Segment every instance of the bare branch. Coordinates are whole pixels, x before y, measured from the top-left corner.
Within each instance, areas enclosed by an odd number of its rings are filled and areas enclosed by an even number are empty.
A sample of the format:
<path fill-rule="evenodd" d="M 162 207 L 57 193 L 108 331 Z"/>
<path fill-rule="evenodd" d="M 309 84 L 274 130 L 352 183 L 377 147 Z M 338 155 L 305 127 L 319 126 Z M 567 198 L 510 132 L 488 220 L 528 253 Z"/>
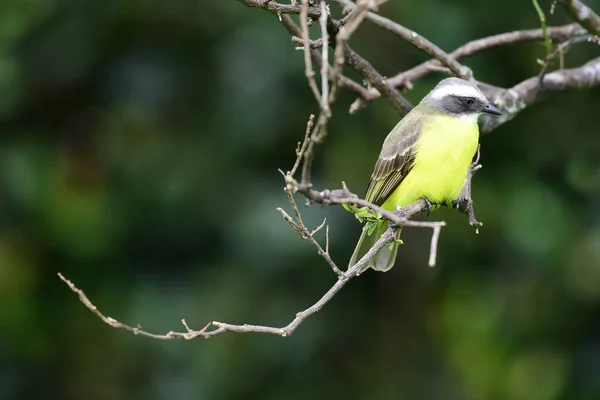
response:
<path fill-rule="evenodd" d="M 393 88 L 388 85 L 380 74 L 367 62 L 351 50 L 343 40 L 335 46 L 343 49 L 345 57 L 349 58 L 349 65 L 353 66 L 366 80 L 389 96 L 390 103 L 402 113 L 408 112 L 412 107 L 408 101 L 399 93 Z M 303 184 L 309 184 L 311 180 L 311 175 L 312 161 L 315 147 L 322 142 L 327 133 L 327 126 L 330 116 L 329 107 L 324 107 L 321 103 L 321 112 L 318 118 L 317 123 L 311 135 L 311 140 L 306 149 L 305 154 L 302 171 L 302 180 Z M 306 62 L 306 52 L 310 51 L 313 59 L 317 60 L 322 69 L 326 62 L 323 56 L 326 54 L 327 49 L 323 48 L 323 55 L 319 54 L 317 50 L 312 49 L 304 30 L 300 30 L 294 22 L 289 17 L 284 15 L 280 20 L 293 36 L 302 36 L 304 44 L 305 60 Z M 325 67 L 328 72 L 330 78 L 334 83 L 338 81 L 340 86 L 351 86 L 348 79 L 338 74 L 341 67 L 331 72 L 331 68 Z M 335 94 L 333 91 L 328 98 L 330 104 L 335 100 Z M 362 96 L 367 96 L 369 92 L 361 87 Z M 320 103 L 326 99 L 325 93 L 319 97 Z M 345 35 L 352 33 L 351 30 L 347 30 Z M 356 29 L 356 24 L 354 21 L 352 29 Z M 321 44 L 324 45 L 324 38 L 321 38 Z M 339 21 L 334 24 L 340 26 Z M 302 13 L 301 22 L 304 16 Z M 349 17 L 346 22 L 351 20 Z M 323 28 L 324 23 L 320 24 Z M 322 78 L 326 75 L 322 74 Z"/>
<path fill-rule="evenodd" d="M 583 27 L 591 33 L 595 35 L 600 35 L 600 17 L 590 8 L 582 2 L 578 0 L 558 0 L 558 2 L 571 19 L 579 23 Z"/>
<path fill-rule="evenodd" d="M 77 294 L 84 305 L 105 323 L 117 329 L 124 329 L 135 334 L 161 340 L 182 339 L 190 340 L 198 337 L 209 338 L 227 332 L 250 333 L 248 332 L 273 334 L 285 337 L 291 335 L 299 325 L 309 317 L 323 308 L 345 285 L 351 279 L 359 275 L 371 258 L 384 246 L 394 238 L 394 228 L 390 227 L 381 237 L 363 258 L 347 271 L 341 274 L 336 282 L 318 301 L 308 308 L 296 314 L 295 318 L 287 325 L 281 328 L 257 325 L 236 325 L 214 321 L 197 332 L 189 328 L 184 319 L 182 322 L 187 332 L 179 332 L 171 331 L 164 335 L 152 333 L 142 330 L 140 326 L 133 327 L 122 323 L 110 317 L 105 317 L 87 297 L 83 291 L 77 288 L 74 284 L 59 273 L 59 278 L 65 282 L 73 292 Z M 209 331 L 210 327 L 217 328 Z"/>
<path fill-rule="evenodd" d="M 284 189 L 294 212 L 295 218 L 292 218 L 286 211 L 279 207 L 277 209 L 283 217 L 298 234 L 301 238 L 309 241 L 316 248 L 318 253 L 329 265 L 336 275 L 341 276 L 342 272 L 337 266 L 329 254 L 329 244 L 328 227 L 327 225 L 326 246 L 325 251 L 313 236 L 322 229 L 326 222 L 326 220 L 319 226 L 312 231 L 307 228 L 303 220 L 297 204 L 294 198 L 294 193 L 296 193 L 298 184 L 293 177 L 300 162 L 307 157 L 307 150 L 312 137 L 308 135 L 315 115 L 311 115 L 307 125 L 307 129 L 303 143 L 299 145 L 299 149 L 296 153 L 296 160 L 291 171 L 283 175 L 286 185 Z"/>
<path fill-rule="evenodd" d="M 508 45 L 525 42 L 538 41 L 543 39 L 543 33 L 542 29 L 532 29 L 509 32 L 482 38 L 469 42 L 453 51 L 450 55 L 453 58 L 458 60 L 486 50 Z M 389 84 L 402 90 L 411 90 L 414 82 L 422 78 L 431 72 L 440 70 L 443 66 L 438 60 L 429 60 L 404 72 L 398 74 L 388 79 Z M 547 28 L 548 37 L 554 41 L 558 42 L 562 42 L 586 33 L 578 24 L 571 24 L 560 27 L 551 27 Z M 350 109 L 350 114 L 354 113 L 366 105 L 366 103 L 374 100 L 380 97 L 380 93 L 375 91 L 370 91 L 367 96 L 363 95 L 353 103 Z"/>
<path fill-rule="evenodd" d="M 355 52 L 346 44 L 345 47 L 345 54 L 348 64 L 354 68 L 358 72 L 374 87 L 380 92 L 401 115 L 405 115 L 412 109 L 412 105 L 393 86 L 367 61 Z"/>
<path fill-rule="evenodd" d="M 538 77 L 542 83 L 547 71 L 557 58 L 559 59 L 560 63 L 560 70 L 564 69 L 564 56 L 576 42 L 586 41 L 591 37 L 587 34 L 583 36 L 574 37 L 557 45 L 555 50 L 550 52 L 546 57 L 545 61 L 538 60 L 538 62 L 542 63 L 542 67 Z"/>
<path fill-rule="evenodd" d="M 527 42 L 543 40 L 544 37 L 542 29 L 530 29 L 528 30 L 523 30 L 503 33 L 471 41 L 453 51 L 451 54 L 452 58 L 461 59 L 470 56 L 482 51 L 513 44 Z M 563 42 L 571 38 L 584 33 L 578 24 L 563 25 L 565 26 L 547 28 L 547 34 L 550 39 L 556 42 Z"/>
<path fill-rule="evenodd" d="M 305 54 L 306 74 L 312 91 L 316 98 L 321 99 L 323 94 L 317 95 L 318 89 L 314 80 L 314 73 L 309 56 L 307 59 L 307 52 L 312 57 L 322 70 L 326 69 L 330 80 L 336 85 L 355 92 L 362 98 L 368 98 L 373 95 L 365 88 L 346 77 L 340 75 L 341 66 L 335 67 L 339 60 L 339 54 L 341 50 L 336 51 L 333 69 L 324 66 L 324 61 L 322 56 L 314 47 L 308 37 L 307 28 L 304 27 L 305 15 L 301 14 L 300 20 L 303 28 L 298 28 L 294 21 L 287 15 L 278 15 L 279 19 L 293 37 L 301 37 Z M 353 32 L 349 29 L 344 32 L 344 26 L 342 26 L 342 40 L 339 44 L 339 48 L 344 50 L 343 58 L 348 59 L 348 63 L 372 85 L 381 92 L 395 109 L 404 116 L 413 107 L 398 91 L 391 87 L 374 67 L 347 46 L 344 39 L 344 35 L 348 36 Z M 319 117 L 317 124 L 318 129 L 316 137 L 326 124 L 324 117 Z M 335 20 L 333 24 L 339 27 L 341 23 Z M 356 22 L 353 22 L 352 30 L 357 28 Z M 323 46 L 323 37 L 318 45 Z M 360 15 L 360 8 L 355 15 Z M 308 155 L 312 152 L 309 148 Z M 334 100 L 330 97 L 330 103 Z M 310 162 L 304 164 L 310 166 Z M 344 20 L 348 22 L 350 18 Z M 243 2 L 246 0 L 238 0 Z M 302 8 L 297 10 L 300 12 Z"/>
<path fill-rule="evenodd" d="M 339 76 L 337 82 L 339 86 L 345 89 L 356 93 L 361 98 L 370 96 L 368 90 L 361 85 L 350 79 L 344 76 Z M 288 15 L 282 15 L 281 21 L 284 26 L 292 36 L 292 40 L 299 41 L 293 37 L 301 38 L 302 34 L 300 29 L 294 21 Z M 311 44 L 311 53 L 313 59 L 320 68 L 322 64 L 322 58 L 320 53 L 312 48 L 313 47 L 322 47 L 322 41 L 318 40 L 310 43 L 318 43 L 318 46 Z M 333 81 L 335 78 L 330 68 L 330 74 L 329 78 Z M 301 43 L 305 43 L 300 39 Z"/>
<path fill-rule="evenodd" d="M 439 236 L 441 232 L 441 229 L 445 224 L 440 223 L 440 224 L 434 227 L 433 230 L 430 247 L 430 255 L 428 264 L 430 267 L 434 267 L 436 265 L 437 251 L 438 246 Z"/>
<path fill-rule="evenodd" d="M 503 115 L 496 118 L 486 118 L 481 132 L 489 132 L 512 119 L 525 108 L 555 93 L 573 90 L 581 90 L 600 85 L 600 56 L 577 68 L 565 69 L 546 74 L 542 82 L 538 77 L 529 78 L 509 89 L 503 89 L 479 82 L 478 85 L 490 100 L 503 111 Z"/>
<path fill-rule="evenodd" d="M 377 252 L 395 238 L 395 231 L 401 225 L 429 228 L 433 228 L 432 245 L 437 247 L 430 250 L 429 265 L 434 266 L 440 229 L 446 224 L 442 222 L 409 221 L 405 219 L 412 215 L 425 209 L 424 202 L 419 201 L 413 205 L 403 208 L 404 212 L 403 216 L 399 216 L 394 213 L 385 211 L 401 224 L 391 225 L 366 254 L 353 266 L 344 272 L 339 272 L 337 281 L 315 304 L 296 314 L 295 318 L 287 325 L 279 328 L 267 326 L 243 324 L 237 325 L 214 321 L 197 331 L 190 329 L 184 319 L 182 322 L 187 332 L 179 332 L 171 331 L 163 335 L 152 333 L 142 330 L 140 326 L 133 327 L 122 323 L 110 317 L 104 316 L 98 309 L 87 297 L 85 293 L 59 273 L 58 275 L 70 288 L 74 292 L 78 294 L 81 302 L 105 323 L 115 328 L 127 330 L 135 334 L 161 340 L 182 339 L 188 340 L 198 337 L 209 338 L 227 332 L 250 333 L 266 333 L 286 337 L 292 334 L 299 325 L 303 323 L 306 319 L 323 308 L 346 284 L 349 280 L 359 275 Z M 326 201 L 330 204 L 339 204 L 343 202 L 354 203 L 361 205 L 367 205 L 375 210 L 382 209 L 363 200 L 351 197 L 346 199 L 336 198 L 333 194 L 337 191 L 329 191 L 327 195 L 318 192 L 321 200 Z M 344 195 L 353 196 L 344 190 Z M 292 218 L 284 212 L 282 213 L 287 216 L 287 220 Z M 211 326 L 217 329 L 208 330 Z"/>
<path fill-rule="evenodd" d="M 342 52 L 341 62 L 345 61 L 356 71 L 370 84 L 377 89 L 376 92 L 378 97 L 380 92 L 384 93 L 384 96 L 393 107 L 403 116 L 413 108 L 409 101 L 401 94 L 367 61 L 359 55 L 346 44 L 344 40 L 336 44 L 335 58 L 336 64 L 330 77 L 333 82 L 336 82 L 335 78 L 341 68 L 338 63 L 340 62 L 339 54 Z M 339 76 L 338 82 L 340 86 L 353 91 L 360 91 L 359 96 L 366 99 L 373 97 L 373 93 L 362 87 L 358 89 L 348 83 L 343 76 Z M 294 31 L 291 19 L 286 20 L 286 16 L 282 19 L 292 34 Z M 318 60 L 319 65 L 322 63 L 322 57 L 313 49 L 313 58 Z"/>
<path fill-rule="evenodd" d="M 329 38 L 327 29 L 328 15 L 328 8 L 325 0 L 321 0 L 320 6 L 321 13 L 320 20 L 322 47 L 321 79 L 321 96 L 320 103 L 322 112 L 326 114 L 329 118 L 331 116 L 330 103 L 333 99 L 330 99 L 329 92 L 329 62 L 328 58 L 329 54 Z"/>
<path fill-rule="evenodd" d="M 186 322 L 182 319 L 182 323 L 186 329 L 186 332 L 177 332 L 171 331 L 163 335 L 150 333 L 142 330 L 140 325 L 135 326 L 135 327 L 124 324 L 110 317 L 103 315 L 99 310 L 87 297 L 83 291 L 79 289 L 70 281 L 60 273 L 58 273 L 59 278 L 69 286 L 69 288 L 79 296 L 79 300 L 93 313 L 97 316 L 105 323 L 117 329 L 124 329 L 138 335 L 149 337 L 153 339 L 169 340 L 172 339 L 182 339 L 189 340 L 206 334 L 206 330 L 210 327 L 210 324 L 206 325 L 203 329 L 196 331 L 192 330 L 188 327 Z"/>
<path fill-rule="evenodd" d="M 302 30 L 302 38 L 304 42 L 304 52 L 305 72 L 308 82 L 308 84 L 316 99 L 319 103 L 321 95 L 317 86 L 315 79 L 315 73 L 312 67 L 312 62 L 310 44 L 310 39 L 308 29 L 308 11 L 309 9 L 308 0 L 302 0 L 302 5 L 300 15 L 300 22 Z"/>
<path fill-rule="evenodd" d="M 326 220 L 319 226 L 311 232 L 303 225 L 301 225 L 297 222 L 284 210 L 280 206 L 276 209 L 281 213 L 283 217 L 298 234 L 302 239 L 309 240 L 317 249 L 318 255 L 324 258 L 336 275 L 341 276 L 342 272 L 337 266 L 331 257 L 328 249 L 329 241 L 328 233 L 329 229 L 328 224 L 326 230 L 327 234 L 326 239 L 326 249 L 323 249 L 313 236 L 325 226 Z M 297 205 L 294 205 L 297 210 Z"/>
<path fill-rule="evenodd" d="M 260 8 L 267 11 L 271 12 L 280 18 L 284 14 L 300 14 L 303 8 L 294 1 L 291 2 L 291 4 L 281 4 L 274 1 L 268 0 L 238 0 L 243 4 L 252 7 Z M 307 11 L 307 15 L 312 18 L 317 18 L 320 16 L 320 12 L 318 8 L 314 7 L 309 7 Z"/>
<path fill-rule="evenodd" d="M 450 69 L 454 75 L 469 80 L 472 76 L 472 71 L 467 67 L 463 66 L 437 46 L 422 36 L 413 31 L 386 18 L 372 12 L 368 12 L 365 18 L 378 26 L 387 30 L 397 35 L 420 50 L 428 54 L 432 57 L 438 60 L 444 65 Z M 334 0 L 347 9 L 352 10 L 358 6 L 350 0 Z"/>
<path fill-rule="evenodd" d="M 337 83 L 345 60 L 345 45 L 352 34 L 356 30 L 363 20 L 368 10 L 367 0 L 361 0 L 355 9 L 344 17 L 340 22 L 341 27 L 336 37 L 336 42 L 334 54 L 333 77 L 333 84 L 330 101 L 333 101 L 336 95 Z"/>
<path fill-rule="evenodd" d="M 309 143 L 310 143 L 310 134 L 314 125 L 314 121 L 315 115 L 311 114 L 307 123 L 304 140 L 300 143 L 298 143 L 298 147 L 296 153 L 297 158 L 295 163 L 292 169 L 288 174 L 294 176 L 303 158 Z"/>
<path fill-rule="evenodd" d="M 331 113 L 329 104 L 328 82 L 329 84 L 328 42 L 327 21 L 328 19 L 326 3 L 322 0 L 321 7 L 320 23 L 322 37 L 321 72 L 322 88 L 323 92 L 319 93 L 314 76 L 312 65 L 310 45 L 310 39 L 308 33 L 308 0 L 302 0 L 302 11 L 300 15 L 300 22 L 302 29 L 302 38 L 304 42 L 304 52 L 305 66 L 307 78 L 316 100 L 320 107 L 320 113 L 317 122 L 312 131 L 304 152 L 299 158 L 304 160 L 302 171 L 302 182 L 309 183 L 311 179 L 311 174 L 312 162 L 314 155 L 315 146 L 320 143 L 327 134 L 327 128 Z M 296 214 L 297 221 L 303 230 L 306 230 L 296 206 L 291 196 L 288 196 Z"/>

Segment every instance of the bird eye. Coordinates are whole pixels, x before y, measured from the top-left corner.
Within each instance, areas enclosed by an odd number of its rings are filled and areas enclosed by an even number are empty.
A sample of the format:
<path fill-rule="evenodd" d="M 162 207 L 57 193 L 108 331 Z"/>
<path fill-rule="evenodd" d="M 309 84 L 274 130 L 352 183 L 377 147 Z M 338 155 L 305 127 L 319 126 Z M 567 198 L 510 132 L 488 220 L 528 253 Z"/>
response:
<path fill-rule="evenodd" d="M 468 105 L 473 105 L 474 101 L 472 98 L 467 98 L 469 99 L 466 99 L 465 103 Z"/>

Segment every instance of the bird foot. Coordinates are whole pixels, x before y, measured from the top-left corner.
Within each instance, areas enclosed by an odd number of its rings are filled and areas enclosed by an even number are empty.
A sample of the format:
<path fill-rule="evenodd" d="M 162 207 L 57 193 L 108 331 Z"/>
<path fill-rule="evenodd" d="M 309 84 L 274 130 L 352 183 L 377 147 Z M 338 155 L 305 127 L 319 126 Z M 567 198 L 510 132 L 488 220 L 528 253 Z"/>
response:
<path fill-rule="evenodd" d="M 430 215 L 432 207 L 432 203 L 431 202 L 428 198 L 424 197 L 423 198 L 423 199 L 426 205 L 427 212 L 426 216 L 428 217 Z"/>

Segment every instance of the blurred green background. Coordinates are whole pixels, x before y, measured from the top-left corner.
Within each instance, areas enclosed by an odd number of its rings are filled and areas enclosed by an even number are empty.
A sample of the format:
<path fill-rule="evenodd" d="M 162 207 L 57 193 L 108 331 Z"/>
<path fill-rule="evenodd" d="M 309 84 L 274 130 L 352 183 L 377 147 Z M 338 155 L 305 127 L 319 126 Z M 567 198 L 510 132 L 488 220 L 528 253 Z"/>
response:
<path fill-rule="evenodd" d="M 427 268 L 430 231 L 406 230 L 396 268 L 385 274 L 370 272 L 351 282 L 324 310 L 306 321 L 290 338 L 253 334 L 227 334 L 208 340 L 158 342 L 109 327 L 90 313 L 55 275 L 60 271 L 75 282 L 108 315 L 157 333 L 181 329 L 181 317 L 197 330 L 212 320 L 281 326 L 319 298 L 336 279 L 308 242 L 301 241 L 274 209 L 288 206 L 278 168 L 290 169 L 309 114 L 318 111 L 305 80 L 303 59 L 274 15 L 231 0 L 160 1 L 2 0 L 0 8 L 0 399 L 288 399 L 329 398 L 376 399 L 599 399 L 600 390 L 600 88 L 557 96 L 525 111 L 514 120 L 482 138 L 482 169 L 474 179 L 475 212 L 485 225 L 477 236 L 463 215 L 445 209 L 431 216 L 449 222 L 441 234 L 437 268 Z M 503 31 L 539 27 L 538 17 L 530 1 L 390 0 L 380 12 L 412 28 L 448 51 L 469 40 Z M 318 188 L 339 188 L 343 179 L 356 193 L 364 192 L 382 141 L 400 117 L 381 99 L 352 117 L 346 112 L 354 97 L 343 92 L 335 107 L 329 137 L 316 156 L 315 183 Z M 495 50 L 464 60 L 480 80 L 507 87 L 538 73 L 545 48 L 536 42 Z M 387 76 L 426 60 L 423 53 L 366 22 L 353 36 L 350 44 Z M 331 253 L 345 267 L 362 227 L 340 207 L 304 209 L 307 222 L 315 227 L 326 216 L 331 226 Z M 600 46 L 584 42 L 567 55 L 566 66 L 575 66 L 600 55 Z M 419 82 L 407 98 L 416 103 L 443 75 L 433 75 Z M 549 15 L 550 1 L 540 1 L 552 26 L 569 22 L 560 9 Z M 600 11 L 599 0 L 587 2 Z"/>

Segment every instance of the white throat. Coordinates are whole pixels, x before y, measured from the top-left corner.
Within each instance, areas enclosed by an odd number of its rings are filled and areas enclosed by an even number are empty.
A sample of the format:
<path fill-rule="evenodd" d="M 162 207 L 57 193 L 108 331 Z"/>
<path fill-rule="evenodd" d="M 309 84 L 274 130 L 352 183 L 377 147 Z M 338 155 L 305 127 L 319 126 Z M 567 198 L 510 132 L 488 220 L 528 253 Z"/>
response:
<path fill-rule="evenodd" d="M 459 114 L 453 117 L 465 122 L 472 123 L 477 123 L 478 121 L 479 113 L 474 113 L 470 114 Z"/>

